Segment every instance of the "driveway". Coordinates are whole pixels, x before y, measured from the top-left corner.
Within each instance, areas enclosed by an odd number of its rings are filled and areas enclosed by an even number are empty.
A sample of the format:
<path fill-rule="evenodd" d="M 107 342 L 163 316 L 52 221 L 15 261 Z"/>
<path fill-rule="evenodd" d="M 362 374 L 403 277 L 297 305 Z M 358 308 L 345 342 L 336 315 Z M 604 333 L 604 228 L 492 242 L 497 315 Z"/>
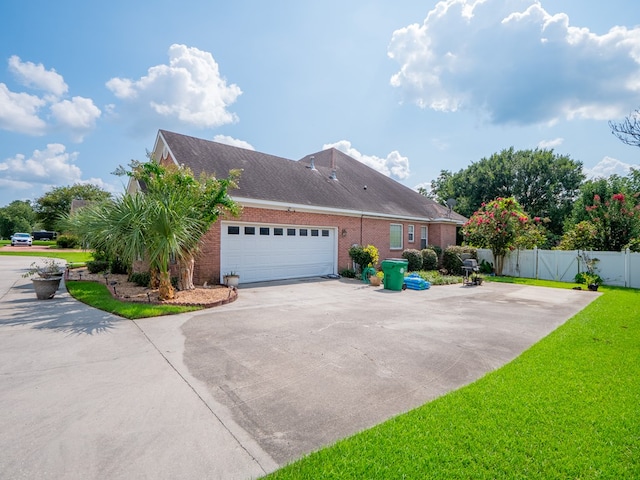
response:
<path fill-rule="evenodd" d="M 0 412 L 0 470 L 10 478 L 255 478 L 305 454 L 469 383 L 509 361 L 576 313 L 599 295 L 589 292 L 485 283 L 482 287 L 445 286 L 423 291 L 392 292 L 366 286 L 354 280 L 314 280 L 242 286 L 236 303 L 191 314 L 135 321 L 123 320 L 77 303 L 64 292 L 51 301 L 36 301 L 29 282 L 18 275 L 32 260 L 0 257 Z"/>

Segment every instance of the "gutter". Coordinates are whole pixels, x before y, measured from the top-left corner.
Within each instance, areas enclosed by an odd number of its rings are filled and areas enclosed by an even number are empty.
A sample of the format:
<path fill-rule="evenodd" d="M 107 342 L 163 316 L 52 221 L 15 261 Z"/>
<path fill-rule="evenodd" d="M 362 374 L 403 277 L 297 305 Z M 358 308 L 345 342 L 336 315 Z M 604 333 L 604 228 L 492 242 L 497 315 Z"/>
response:
<path fill-rule="evenodd" d="M 298 204 L 293 204 L 276 201 L 262 200 L 236 196 L 230 196 L 233 200 L 247 207 L 290 210 L 298 212 L 313 213 L 319 213 L 367 218 L 398 219 L 419 222 L 433 222 L 434 220 L 428 217 L 422 217 L 403 215 L 397 215 L 346 209 Z"/>

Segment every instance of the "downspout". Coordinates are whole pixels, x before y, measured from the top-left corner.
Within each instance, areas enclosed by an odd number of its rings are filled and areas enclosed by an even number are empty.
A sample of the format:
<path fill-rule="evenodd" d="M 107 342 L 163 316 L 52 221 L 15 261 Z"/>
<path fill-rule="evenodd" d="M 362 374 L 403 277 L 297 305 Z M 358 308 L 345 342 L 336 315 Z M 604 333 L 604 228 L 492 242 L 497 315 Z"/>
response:
<path fill-rule="evenodd" d="M 364 244 L 363 243 L 363 223 L 364 213 L 362 213 L 361 216 L 360 234 L 360 245 Z"/>

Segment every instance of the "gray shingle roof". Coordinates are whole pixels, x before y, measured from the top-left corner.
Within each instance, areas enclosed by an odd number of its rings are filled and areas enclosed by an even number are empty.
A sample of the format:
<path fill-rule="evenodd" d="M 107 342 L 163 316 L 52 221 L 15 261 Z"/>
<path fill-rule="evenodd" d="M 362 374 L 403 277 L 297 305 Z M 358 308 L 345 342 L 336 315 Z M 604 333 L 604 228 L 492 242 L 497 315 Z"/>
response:
<path fill-rule="evenodd" d="M 167 131 L 160 129 L 160 134 L 178 163 L 187 166 L 197 175 L 203 172 L 225 178 L 231 169 L 243 169 L 238 189 L 230 192 L 232 196 L 306 206 L 322 207 L 403 217 L 438 219 L 447 218 L 448 209 L 341 152 L 333 148 L 309 155 L 297 161 Z M 465 222 L 465 218 L 452 212 L 451 219 L 457 222 Z M 330 179 L 333 168 L 336 173 L 336 180 Z M 315 170 L 309 167 L 313 155 Z"/>

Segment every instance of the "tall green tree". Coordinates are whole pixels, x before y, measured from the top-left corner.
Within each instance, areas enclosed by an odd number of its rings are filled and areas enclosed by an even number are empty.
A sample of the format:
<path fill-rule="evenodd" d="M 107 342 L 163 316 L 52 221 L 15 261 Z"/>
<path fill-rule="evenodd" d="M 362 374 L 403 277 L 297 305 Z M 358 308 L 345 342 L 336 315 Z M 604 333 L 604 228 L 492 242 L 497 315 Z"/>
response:
<path fill-rule="evenodd" d="M 90 184 L 75 184 L 70 186 L 55 187 L 40 197 L 35 202 L 34 207 L 37 219 L 45 230 L 49 230 L 53 231 L 58 230 L 58 221 L 69 214 L 71 206 L 73 200 L 102 201 L 111 197 L 112 195 L 98 186 Z"/>
<path fill-rule="evenodd" d="M 15 200 L 5 207 L 0 208 L 0 238 L 9 238 L 14 232 L 31 232 L 36 222 L 36 215 L 30 201 Z"/>
<path fill-rule="evenodd" d="M 431 192 L 439 203 L 445 203 L 448 198 L 456 199 L 456 212 L 469 217 L 485 203 L 499 197 L 514 197 L 531 216 L 548 219 L 547 228 L 555 235 L 562 234 L 564 221 L 571 213 L 573 201 L 584 178 L 581 162 L 572 160 L 567 156 L 555 154 L 552 149 L 516 150 L 509 148 L 472 164 L 468 167 L 455 173 L 443 169 L 437 179 L 432 181 Z"/>

